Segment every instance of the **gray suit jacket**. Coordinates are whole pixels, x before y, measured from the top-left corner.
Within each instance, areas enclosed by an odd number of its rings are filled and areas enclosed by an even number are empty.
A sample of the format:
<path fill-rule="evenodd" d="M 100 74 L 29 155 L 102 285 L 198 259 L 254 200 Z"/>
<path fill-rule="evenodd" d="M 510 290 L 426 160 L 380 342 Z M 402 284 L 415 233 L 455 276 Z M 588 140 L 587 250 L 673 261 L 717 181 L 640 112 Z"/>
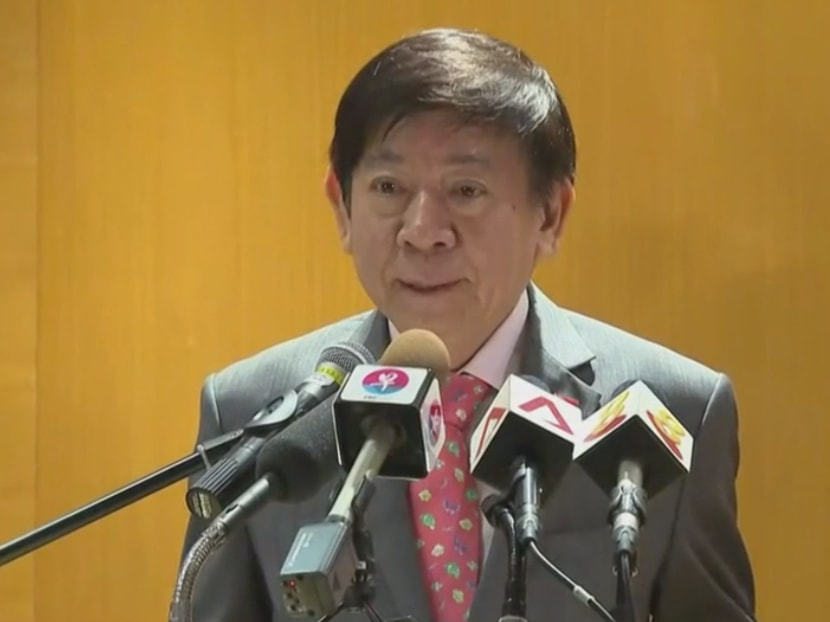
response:
<path fill-rule="evenodd" d="M 623 380 L 641 378 L 661 390 L 669 408 L 695 437 L 692 473 L 649 500 L 647 522 L 641 532 L 639 571 L 633 582 L 638 621 L 675 622 L 745 622 L 754 619 L 754 590 L 751 566 L 736 523 L 735 480 L 739 457 L 736 404 L 729 378 L 667 349 L 597 321 L 557 307 L 534 285 L 529 285 L 530 309 L 524 335 L 520 373 L 540 377 L 548 386 L 577 400 L 585 417 L 595 410 Z M 207 563 L 195 588 L 193 622 L 284 622 L 290 619 L 283 610 L 279 588 L 279 570 L 300 525 L 318 522 L 329 511 L 329 486 L 309 502 L 298 505 L 270 504 L 240 530 Z M 343 320 L 277 345 L 209 376 L 202 387 L 199 442 L 244 425 L 269 399 L 295 386 L 310 373 L 322 348 L 345 340 L 362 342 L 379 358 L 389 341 L 386 319 L 374 310 Z M 606 521 L 609 499 L 574 465 L 544 507 L 540 547 L 551 560 L 610 609 L 614 605 L 615 579 L 611 571 L 611 538 Z M 419 622 L 430 622 L 425 590 L 420 579 L 412 529 L 407 519 L 406 482 L 380 479 L 367 516 L 378 563 L 375 604 L 384 618 L 411 615 Z M 595 622 L 595 616 L 534 562 L 528 562 L 528 621 Z M 506 546 L 502 535 L 496 532 L 471 613 L 472 622 L 496 621 L 499 617 L 506 573 Z M 186 551 L 206 524 L 191 518 L 184 542 Z M 366 619 L 358 614 L 344 614 L 337 619 L 346 622 Z"/>

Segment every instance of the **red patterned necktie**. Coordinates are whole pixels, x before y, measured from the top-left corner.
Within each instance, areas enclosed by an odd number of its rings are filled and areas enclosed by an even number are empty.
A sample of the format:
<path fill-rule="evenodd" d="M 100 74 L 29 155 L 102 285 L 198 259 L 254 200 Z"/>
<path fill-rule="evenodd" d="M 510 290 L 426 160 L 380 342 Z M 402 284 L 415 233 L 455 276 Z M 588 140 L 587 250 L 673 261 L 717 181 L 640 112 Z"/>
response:
<path fill-rule="evenodd" d="M 480 534 L 481 520 L 476 483 L 470 474 L 466 429 L 472 421 L 476 407 L 488 394 L 491 388 L 486 383 L 468 374 L 452 374 L 442 393 L 442 401 L 446 433 L 445 442 L 434 470 L 425 478 L 411 483 L 409 489 L 409 499 L 422 573 L 431 607 L 433 622 L 462 622 L 468 619 L 469 611 L 478 581 L 481 550 Z"/>

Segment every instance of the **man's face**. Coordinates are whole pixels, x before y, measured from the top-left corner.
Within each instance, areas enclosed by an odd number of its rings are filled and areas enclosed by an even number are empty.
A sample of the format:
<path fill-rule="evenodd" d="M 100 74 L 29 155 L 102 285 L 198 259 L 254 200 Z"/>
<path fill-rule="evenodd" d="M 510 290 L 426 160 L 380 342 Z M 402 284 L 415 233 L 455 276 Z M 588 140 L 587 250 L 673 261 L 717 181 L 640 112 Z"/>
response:
<path fill-rule="evenodd" d="M 454 368 L 464 364 L 508 315 L 529 280 L 537 259 L 554 251 L 574 191 L 570 183 L 556 183 L 547 202 L 531 194 L 527 163 L 515 138 L 490 126 L 462 125 L 447 112 L 426 112 L 403 119 L 388 133 L 369 145 L 353 176 L 350 211 L 343 203 L 337 181 L 330 173 L 325 187 L 334 206 L 343 249 L 352 255 L 360 282 L 376 306 L 401 332 L 414 327 L 432 330 L 448 345 Z"/>

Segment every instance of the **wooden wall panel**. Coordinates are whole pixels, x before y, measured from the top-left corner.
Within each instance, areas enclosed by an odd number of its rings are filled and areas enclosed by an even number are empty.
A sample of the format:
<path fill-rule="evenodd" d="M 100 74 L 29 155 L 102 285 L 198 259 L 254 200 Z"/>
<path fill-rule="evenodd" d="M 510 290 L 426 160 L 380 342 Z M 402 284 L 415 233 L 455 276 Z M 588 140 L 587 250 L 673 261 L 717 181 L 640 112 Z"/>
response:
<path fill-rule="evenodd" d="M 742 461 L 739 482 L 740 518 L 755 566 L 760 618 L 779 621 L 819 615 L 830 605 L 830 596 L 821 587 L 829 575 L 820 562 L 830 553 L 826 527 L 830 511 L 830 460 L 810 444 L 830 434 L 828 419 L 813 413 L 830 399 L 830 386 L 821 378 L 830 339 L 825 327 L 830 308 L 830 250 L 823 241 L 830 226 L 830 189 L 821 170 L 830 157 L 830 87 L 816 78 L 830 52 L 824 28 L 830 21 L 828 6 L 800 1 L 787 7 L 774 2 L 702 2 L 636 14 L 636 23 L 628 22 L 629 7 L 607 10 L 591 46 L 603 56 L 589 71 L 585 66 L 587 50 L 548 57 L 582 67 L 578 74 L 564 66 L 566 92 L 579 98 L 575 116 L 583 154 L 578 206 L 559 261 L 540 269 L 540 277 L 566 303 L 655 339 L 729 372 L 735 382 L 741 414 Z M 795 603 L 787 596 L 804 590 L 814 597 Z"/>
<path fill-rule="evenodd" d="M 35 512 L 36 350 L 37 285 L 36 275 L 37 265 L 36 215 L 37 201 L 37 90 L 36 17 L 35 4 L 30 0 L 6 0 L 0 4 L 0 426 L 0 541 L 9 540 L 32 526 Z M 34 622 L 34 559 L 28 558 L 0 569 L 0 618 L 5 622 Z"/>
<path fill-rule="evenodd" d="M 17 464 L 31 464 L 28 490 L 36 489 L 36 506 L 15 506 L 21 527 L 33 516 L 39 523 L 188 452 L 195 430 L 198 388 L 204 374 L 240 356 L 364 307 L 367 302 L 336 242 L 321 187 L 334 107 L 345 83 L 372 52 L 405 32 L 433 25 L 473 25 L 515 41 L 547 65 L 564 92 L 576 124 L 579 147 L 578 200 L 560 257 L 538 269 L 538 281 L 561 303 L 639 332 L 728 371 L 735 379 L 742 410 L 741 518 L 757 573 L 761 619 L 815 618 L 830 606 L 820 569 L 830 550 L 823 528 L 830 508 L 827 457 L 806 444 L 830 433 L 826 417 L 812 415 L 830 396 L 821 368 L 828 341 L 822 322 L 830 310 L 827 277 L 830 248 L 819 239 L 828 226 L 828 188 L 821 167 L 830 155 L 830 87 L 820 79 L 830 46 L 823 32 L 830 10 L 805 0 L 788 6 L 778 2 L 626 3 L 527 0 L 515 3 L 423 0 L 390 5 L 379 0 L 114 2 L 102 0 L 38 2 L 39 104 L 20 107 L 25 120 L 40 110 L 38 243 L 23 236 L 35 223 L 30 211 L 3 212 L 19 230 L 4 249 L 13 263 L 38 267 L 37 446 L 34 452 L 34 421 L 24 425 Z M 166 612 L 185 515 L 181 485 L 54 545 L 36 556 L 34 605 L 37 622 L 158 620 Z M 35 299 L 32 282 L 12 302 L 21 311 L 4 361 L 16 361 L 0 381 L 17 386 L 0 405 L 34 412 L 31 374 L 34 334 L 24 303 Z M 0 589 L 22 613 L 33 583 L 30 560 L 0 571 Z M 30 183 L 3 171 L 2 184 L 18 183 L 11 196 L 34 201 Z M 34 137 L 24 132 L 14 154 L 33 154 Z M 790 418 L 810 416 L 809 431 L 800 434 Z M 788 597 L 797 590 L 815 595 L 810 601 Z"/>

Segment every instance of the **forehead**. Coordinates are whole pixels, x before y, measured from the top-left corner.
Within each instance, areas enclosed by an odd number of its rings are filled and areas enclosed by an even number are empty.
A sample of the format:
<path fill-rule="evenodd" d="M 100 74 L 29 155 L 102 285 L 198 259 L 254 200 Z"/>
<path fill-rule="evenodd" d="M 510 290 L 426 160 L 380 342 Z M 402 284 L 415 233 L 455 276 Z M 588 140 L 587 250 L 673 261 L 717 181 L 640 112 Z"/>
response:
<path fill-rule="evenodd" d="M 392 164 L 401 164 L 409 161 L 427 159 L 453 165 L 470 165 L 489 166 L 507 159 L 518 159 L 520 152 L 518 140 L 511 133 L 495 124 L 465 120 L 456 114 L 442 111 L 428 111 L 409 115 L 393 123 L 386 123 L 371 136 L 360 165 L 368 167 Z"/>

